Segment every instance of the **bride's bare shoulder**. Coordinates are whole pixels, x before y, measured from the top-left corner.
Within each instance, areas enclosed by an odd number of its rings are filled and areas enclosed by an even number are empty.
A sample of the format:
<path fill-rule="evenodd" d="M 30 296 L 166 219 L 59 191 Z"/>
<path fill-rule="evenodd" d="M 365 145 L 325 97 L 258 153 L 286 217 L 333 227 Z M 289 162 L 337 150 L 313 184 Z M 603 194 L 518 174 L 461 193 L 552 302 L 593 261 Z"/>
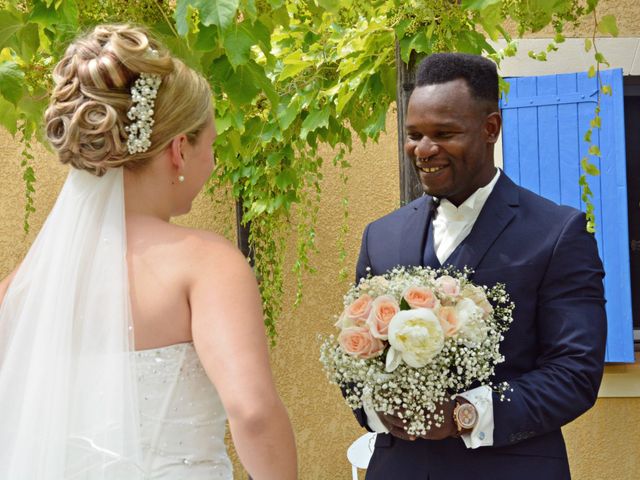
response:
<path fill-rule="evenodd" d="M 171 234 L 175 235 L 179 239 L 180 249 L 186 257 L 190 257 L 192 261 L 198 262 L 206 265 L 212 262 L 217 265 L 222 265 L 229 266 L 235 263 L 245 264 L 246 260 L 235 244 L 222 235 L 215 232 L 185 227 L 173 224 L 168 227 L 172 230 Z"/>
<path fill-rule="evenodd" d="M 235 267 L 242 269 L 246 262 L 242 254 L 234 244 L 223 236 L 214 232 L 196 229 L 151 219 L 134 219 L 127 224 L 128 236 L 128 251 L 135 256 L 145 257 L 149 259 L 165 262 L 169 259 L 173 262 L 187 267 L 189 272 L 193 274 L 203 270 L 210 272 L 222 268 L 227 269 Z"/>

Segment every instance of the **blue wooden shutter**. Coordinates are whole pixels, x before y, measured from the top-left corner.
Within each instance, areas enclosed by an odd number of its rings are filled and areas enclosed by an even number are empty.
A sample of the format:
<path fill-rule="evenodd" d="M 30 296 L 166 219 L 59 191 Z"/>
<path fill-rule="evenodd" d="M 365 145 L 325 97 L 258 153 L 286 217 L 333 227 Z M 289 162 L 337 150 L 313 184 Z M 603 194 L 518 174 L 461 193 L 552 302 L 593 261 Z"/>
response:
<path fill-rule="evenodd" d="M 583 139 L 593 115 L 597 100 L 597 81 L 585 73 L 506 78 L 511 87 L 507 97 L 502 99 L 504 172 L 517 183 L 557 203 L 585 209 L 580 197 L 579 179 L 581 158 L 587 155 L 588 145 Z M 594 159 L 602 175 L 588 178 L 594 197 L 598 249 L 605 268 L 605 292 L 607 300 L 608 332 L 606 362 L 634 362 L 628 230 L 625 146 L 622 69 L 601 71 L 603 84 L 612 86 L 613 96 L 601 95 L 602 130 L 596 129 L 592 138 L 599 144 L 603 159 Z"/>

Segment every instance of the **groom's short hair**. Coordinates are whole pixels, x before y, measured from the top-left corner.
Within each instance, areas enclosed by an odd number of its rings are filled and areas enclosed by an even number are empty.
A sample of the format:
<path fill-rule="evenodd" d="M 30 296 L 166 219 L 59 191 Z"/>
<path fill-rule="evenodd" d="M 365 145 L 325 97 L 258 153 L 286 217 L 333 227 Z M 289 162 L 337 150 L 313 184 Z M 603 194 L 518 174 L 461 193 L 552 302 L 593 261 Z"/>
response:
<path fill-rule="evenodd" d="M 475 55 L 459 53 L 437 53 L 428 56 L 419 64 L 416 79 L 416 87 L 445 83 L 459 79 L 463 79 L 467 83 L 472 97 L 482 102 L 486 102 L 492 111 L 498 111 L 499 91 L 499 84 L 496 64 L 492 61 L 479 55 Z"/>

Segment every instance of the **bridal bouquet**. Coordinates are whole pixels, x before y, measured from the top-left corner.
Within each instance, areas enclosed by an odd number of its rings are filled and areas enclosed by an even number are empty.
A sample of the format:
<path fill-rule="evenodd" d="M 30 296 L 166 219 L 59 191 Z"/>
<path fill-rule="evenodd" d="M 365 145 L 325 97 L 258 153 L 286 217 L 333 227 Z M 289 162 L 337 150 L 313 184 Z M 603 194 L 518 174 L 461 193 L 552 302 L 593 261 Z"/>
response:
<path fill-rule="evenodd" d="M 475 285 L 469 280 L 470 270 L 461 272 L 451 268 L 434 269 L 419 267 L 397 267 L 386 274 L 364 278 L 344 295 L 345 307 L 336 324 L 340 332 L 325 339 L 321 348 L 321 361 L 331 382 L 340 385 L 350 408 L 360 408 L 365 403 L 381 412 L 405 419 L 405 429 L 409 435 L 424 435 L 431 426 L 440 426 L 445 419 L 437 405 L 475 384 L 487 384 L 500 393 L 503 400 L 508 384 L 493 385 L 490 380 L 497 364 L 505 361 L 498 348 L 511 322 L 514 305 L 510 300 L 503 283 L 490 287 Z"/>

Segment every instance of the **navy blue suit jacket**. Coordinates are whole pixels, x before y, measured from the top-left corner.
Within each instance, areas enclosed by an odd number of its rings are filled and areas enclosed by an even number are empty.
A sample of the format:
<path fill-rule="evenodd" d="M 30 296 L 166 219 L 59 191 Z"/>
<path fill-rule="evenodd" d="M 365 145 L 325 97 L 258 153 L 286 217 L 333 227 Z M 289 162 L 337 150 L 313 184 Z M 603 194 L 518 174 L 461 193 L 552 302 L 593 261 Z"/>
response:
<path fill-rule="evenodd" d="M 496 381 L 508 381 L 513 390 L 504 403 L 494 394 L 494 446 L 468 450 L 461 439 L 403 441 L 389 435 L 378 435 L 375 450 L 366 475 L 369 480 L 406 479 L 455 480 L 469 479 L 480 480 L 558 480 L 570 478 L 566 451 L 560 428 L 589 409 L 595 402 L 603 371 L 606 330 L 602 267 L 593 235 L 586 232 L 584 214 L 573 208 L 558 205 L 514 184 L 503 171 L 469 235 L 451 255 L 446 263 L 475 270 L 472 280 L 478 284 L 492 285 L 503 281 L 515 304 L 514 321 L 501 346 L 506 361 L 496 368 Z M 422 265 L 424 256 L 430 266 L 439 266 L 433 247 L 431 228 L 431 197 L 425 196 L 366 226 L 357 267 L 357 278 L 365 276 L 369 266 L 373 275 L 381 274 L 397 265 Z M 366 426 L 365 413 L 358 409 L 356 415 L 361 425 Z"/>

